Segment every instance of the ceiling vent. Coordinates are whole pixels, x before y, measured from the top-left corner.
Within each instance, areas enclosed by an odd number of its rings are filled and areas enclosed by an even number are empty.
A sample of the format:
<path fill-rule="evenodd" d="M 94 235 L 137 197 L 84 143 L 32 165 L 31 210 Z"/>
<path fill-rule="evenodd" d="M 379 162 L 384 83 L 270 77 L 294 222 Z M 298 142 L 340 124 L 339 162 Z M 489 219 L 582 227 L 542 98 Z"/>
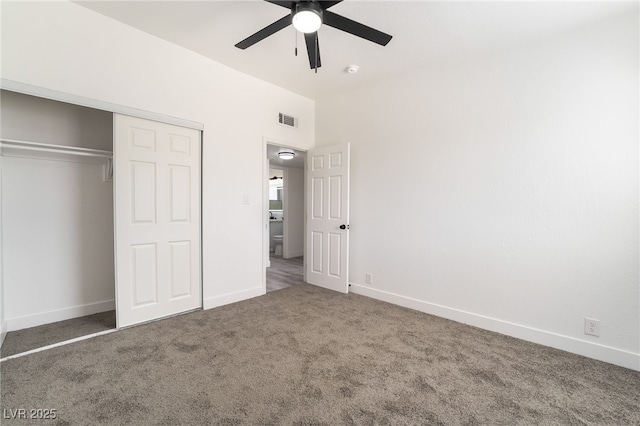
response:
<path fill-rule="evenodd" d="M 294 117 L 283 113 L 279 113 L 279 117 L 278 122 L 283 125 L 294 128 L 298 128 L 298 122 L 297 118 Z"/>

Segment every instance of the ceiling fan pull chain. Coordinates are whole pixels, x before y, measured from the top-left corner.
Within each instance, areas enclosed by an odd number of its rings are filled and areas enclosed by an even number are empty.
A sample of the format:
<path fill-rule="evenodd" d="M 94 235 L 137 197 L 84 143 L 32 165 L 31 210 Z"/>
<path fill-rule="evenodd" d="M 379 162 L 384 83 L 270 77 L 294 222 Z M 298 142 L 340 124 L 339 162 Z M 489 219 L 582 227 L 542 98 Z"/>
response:
<path fill-rule="evenodd" d="M 315 44 L 315 74 L 317 74 L 318 70 L 318 38 L 317 33 L 316 31 Z"/>
<path fill-rule="evenodd" d="M 297 58 L 298 54 L 298 32 L 294 27 L 295 41 L 295 55 Z"/>

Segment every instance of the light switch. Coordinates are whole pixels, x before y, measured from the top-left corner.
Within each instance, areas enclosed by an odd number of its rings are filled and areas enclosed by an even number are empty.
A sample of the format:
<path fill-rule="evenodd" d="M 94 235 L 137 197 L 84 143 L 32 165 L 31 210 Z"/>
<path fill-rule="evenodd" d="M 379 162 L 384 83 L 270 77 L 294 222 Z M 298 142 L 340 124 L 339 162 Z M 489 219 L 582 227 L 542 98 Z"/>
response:
<path fill-rule="evenodd" d="M 246 204 L 250 204 L 249 194 L 248 193 L 244 193 L 243 196 L 243 203 Z"/>

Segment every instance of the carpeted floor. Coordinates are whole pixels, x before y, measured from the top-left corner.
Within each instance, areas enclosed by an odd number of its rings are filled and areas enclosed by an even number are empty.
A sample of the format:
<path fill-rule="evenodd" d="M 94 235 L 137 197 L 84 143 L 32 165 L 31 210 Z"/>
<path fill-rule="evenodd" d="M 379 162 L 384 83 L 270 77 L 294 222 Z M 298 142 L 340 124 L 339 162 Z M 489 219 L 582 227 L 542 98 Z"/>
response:
<path fill-rule="evenodd" d="M 2 409 L 56 409 L 56 421 L 3 419 L 3 425 L 50 424 L 68 425 L 109 424 L 157 425 L 246 424 L 271 424 L 506 425 L 640 425 L 640 373 L 413 311 L 354 294 L 344 295 L 308 285 L 296 285 L 253 299 L 210 310 L 183 315 L 3 362 L 1 387 Z"/>
<path fill-rule="evenodd" d="M 36 327 L 10 332 L 7 334 L 0 350 L 0 358 L 6 357 L 49 345 L 107 330 L 116 328 L 115 310 L 48 324 Z"/>

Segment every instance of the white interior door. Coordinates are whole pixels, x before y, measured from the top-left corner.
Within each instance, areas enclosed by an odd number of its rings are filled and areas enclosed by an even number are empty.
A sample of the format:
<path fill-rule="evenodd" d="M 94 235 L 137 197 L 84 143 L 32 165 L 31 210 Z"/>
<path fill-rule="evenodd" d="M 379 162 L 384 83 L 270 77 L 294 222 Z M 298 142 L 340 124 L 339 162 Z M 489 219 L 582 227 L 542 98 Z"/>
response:
<path fill-rule="evenodd" d="M 349 249 L 349 168 L 350 147 L 348 143 L 310 150 L 307 154 L 306 190 L 307 199 L 306 250 L 305 256 L 306 270 L 306 279 L 308 283 L 344 293 L 348 293 Z"/>
<path fill-rule="evenodd" d="M 114 163 L 116 254 L 116 304 L 117 326 L 122 327 L 140 323 L 201 307 L 200 244 L 200 131 L 122 115 L 114 115 Z"/>

